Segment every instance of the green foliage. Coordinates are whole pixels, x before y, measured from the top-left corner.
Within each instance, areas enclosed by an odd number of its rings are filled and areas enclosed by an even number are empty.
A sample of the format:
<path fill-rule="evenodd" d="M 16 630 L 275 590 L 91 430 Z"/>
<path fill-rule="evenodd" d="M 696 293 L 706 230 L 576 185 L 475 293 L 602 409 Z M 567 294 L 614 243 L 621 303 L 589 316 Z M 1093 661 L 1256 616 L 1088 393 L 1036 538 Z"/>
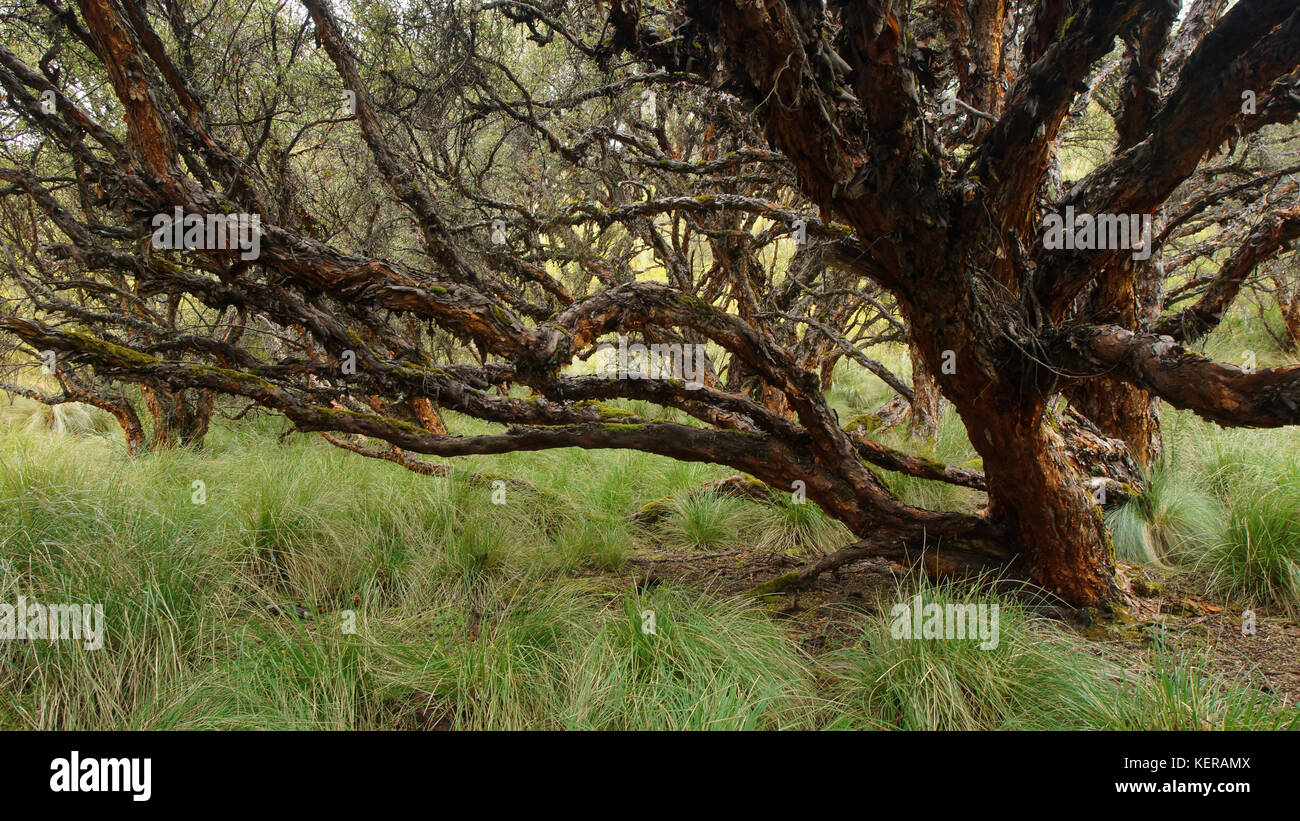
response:
<path fill-rule="evenodd" d="M 1196 477 L 1179 466 L 1170 465 L 1159 469 L 1150 477 L 1146 490 L 1140 497 L 1130 500 L 1108 512 L 1106 517 L 1118 557 L 1130 561 L 1166 568 L 1169 562 L 1190 558 L 1221 540 L 1223 510 L 1219 502 L 1198 483 Z"/>
<path fill-rule="evenodd" d="M 29 431 L 49 431 L 56 434 L 77 435 L 106 434 L 117 430 L 117 424 L 110 414 L 88 405 L 72 402 L 50 406 L 26 398 L 6 395 L 0 398 L 0 428 L 16 428 Z"/>
<path fill-rule="evenodd" d="M 790 494 L 774 494 L 772 505 L 760 509 L 757 524 L 758 535 L 754 545 L 760 550 L 792 554 L 826 554 L 845 546 L 853 540 L 851 532 L 841 524 L 827 515 L 816 505 L 807 501 L 798 504 Z"/>
<path fill-rule="evenodd" d="M 706 551 L 718 551 L 735 549 L 752 544 L 757 534 L 753 531 L 756 520 L 750 513 L 750 503 L 722 495 L 703 493 L 674 500 L 668 516 L 659 525 L 658 532 L 665 543 L 673 547 Z"/>
<path fill-rule="evenodd" d="M 839 680 L 838 697 L 849 705 L 847 725 L 871 728 L 890 727 L 913 730 L 1078 728 L 1088 724 L 1078 712 L 1080 704 L 1106 700 L 1118 690 L 1110 678 L 1118 669 L 1088 652 L 1084 642 L 1031 615 L 1022 605 L 988 587 L 960 588 L 924 585 L 918 592 L 926 603 L 986 603 L 999 605 L 999 642 L 995 649 L 983 650 L 975 641 L 895 639 L 891 634 L 891 605 L 908 601 L 913 593 L 901 588 L 877 603 L 878 612 L 861 618 L 861 638 L 857 646 L 832 654 L 826 665 Z"/>
<path fill-rule="evenodd" d="M 1280 729 L 1297 725 L 1300 715 L 1255 691 L 1218 682 L 1198 671 L 1199 660 L 1179 657 L 1157 646 L 1146 654 L 1150 666 L 1137 671 L 1098 651 L 1085 640 L 1031 613 L 1032 597 L 1007 595 L 988 583 L 968 586 L 924 585 L 914 591 L 901 588 L 877 603 L 877 612 L 861 618 L 861 638 L 854 646 L 828 655 L 823 663 L 836 682 L 833 694 L 842 708 L 833 726 L 852 728 L 925 730 L 1158 729 Z M 983 650 L 975 640 L 900 640 L 892 637 L 890 607 L 919 593 L 926 603 L 999 605 L 998 647 Z"/>
<path fill-rule="evenodd" d="M 1119 555 L 1146 561 L 1171 559 L 1198 571 L 1208 594 L 1225 597 L 1248 606 L 1273 606 L 1293 611 L 1300 606 L 1300 465 L 1295 459 L 1300 438 L 1296 431 L 1224 431 L 1185 414 L 1175 413 L 1167 415 L 1167 445 L 1174 455 L 1170 466 L 1154 475 L 1147 493 L 1111 514 L 1110 519 Z"/>

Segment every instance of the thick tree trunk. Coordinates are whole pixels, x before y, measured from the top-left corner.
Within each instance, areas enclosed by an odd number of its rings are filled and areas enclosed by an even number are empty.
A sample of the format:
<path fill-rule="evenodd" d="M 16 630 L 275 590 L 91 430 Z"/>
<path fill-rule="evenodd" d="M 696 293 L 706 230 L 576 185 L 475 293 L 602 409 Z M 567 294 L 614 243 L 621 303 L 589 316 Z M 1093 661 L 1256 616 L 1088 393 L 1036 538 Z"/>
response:
<path fill-rule="evenodd" d="M 1163 450 L 1159 399 L 1151 394 L 1122 381 L 1107 379 L 1095 379 L 1069 392 L 1069 398 L 1076 409 L 1106 435 L 1124 442 L 1132 458 L 1143 471 L 1148 473 L 1161 462 Z"/>
<path fill-rule="evenodd" d="M 966 427 L 970 441 L 982 457 L 989 498 L 988 518 L 1006 537 L 1016 572 L 1074 606 L 1109 609 L 1123 602 L 1123 594 L 1116 580 L 1111 545 L 1099 507 L 1094 501 L 1088 478 L 1071 461 L 1060 433 L 1053 430 L 1045 402 L 1051 391 L 1051 375 L 1017 350 L 984 332 L 984 320 L 968 306 L 949 305 L 947 311 L 912 312 L 917 343 Z M 945 352 L 952 366 L 944 371 Z"/>
<path fill-rule="evenodd" d="M 997 413 L 992 402 L 989 407 L 963 417 L 973 440 L 982 456 L 989 489 L 990 517 L 1016 538 L 1020 564 L 1034 582 L 1077 606 L 1094 606 L 1107 609 L 1123 595 L 1116 582 L 1111 543 L 1086 479 L 1069 462 L 1065 453 L 1054 444 L 1041 407 Z"/>
<path fill-rule="evenodd" d="M 1300 346 L 1300 286 L 1293 291 L 1289 292 L 1284 299 L 1279 293 L 1279 305 L 1281 309 L 1284 328 L 1282 343 L 1283 350 L 1288 353 L 1294 353 Z"/>
<path fill-rule="evenodd" d="M 215 392 L 208 390 L 196 391 L 197 396 L 186 390 L 175 391 L 163 384 L 141 385 L 141 391 L 153 423 L 149 450 L 158 451 L 174 447 L 189 447 L 202 448 L 215 406 Z"/>
<path fill-rule="evenodd" d="M 908 345 L 912 368 L 913 389 L 914 393 L 911 404 L 909 424 L 909 434 L 910 438 L 933 442 L 937 439 L 942 397 L 938 386 L 915 343 Z"/>
<path fill-rule="evenodd" d="M 1066 393 L 1076 409 L 1095 424 L 1103 434 L 1125 442 L 1133 459 L 1146 474 L 1160 464 L 1163 452 L 1159 398 L 1127 382 L 1105 378 L 1097 378 L 1081 383 Z M 1093 293 L 1089 313 L 1109 323 L 1144 331 L 1151 330 L 1159 319 L 1161 300 L 1161 277 L 1159 269 L 1149 261 L 1134 264 L 1131 276 L 1117 279 L 1109 290 L 1104 288 Z"/>

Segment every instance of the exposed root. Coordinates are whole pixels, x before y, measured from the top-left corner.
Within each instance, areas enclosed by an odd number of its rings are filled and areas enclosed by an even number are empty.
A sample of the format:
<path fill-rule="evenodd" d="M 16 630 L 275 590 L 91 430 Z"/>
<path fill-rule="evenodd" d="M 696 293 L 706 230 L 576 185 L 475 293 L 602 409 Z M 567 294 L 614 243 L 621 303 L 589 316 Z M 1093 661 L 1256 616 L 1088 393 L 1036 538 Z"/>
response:
<path fill-rule="evenodd" d="M 970 578 L 992 571 L 1004 570 L 1013 562 L 1010 554 L 997 551 L 986 544 L 929 546 L 921 548 L 896 541 L 860 541 L 806 565 L 799 570 L 784 574 L 761 584 L 749 591 L 749 595 L 758 596 L 789 592 L 809 588 L 821 574 L 867 558 L 887 558 L 898 562 L 912 571 L 922 571 L 933 578 Z"/>

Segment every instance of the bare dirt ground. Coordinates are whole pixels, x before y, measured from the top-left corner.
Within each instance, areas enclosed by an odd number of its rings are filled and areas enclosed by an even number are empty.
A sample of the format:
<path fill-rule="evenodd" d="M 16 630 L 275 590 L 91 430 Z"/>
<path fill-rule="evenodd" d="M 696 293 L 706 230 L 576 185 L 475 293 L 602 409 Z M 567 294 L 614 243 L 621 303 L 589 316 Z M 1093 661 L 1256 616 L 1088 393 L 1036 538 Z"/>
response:
<path fill-rule="evenodd" d="M 1163 582 L 1165 590 L 1162 595 L 1140 600 L 1140 619 L 1163 628 L 1165 641 L 1175 648 L 1192 653 L 1207 651 L 1213 673 L 1226 679 L 1248 683 L 1263 691 L 1272 693 L 1289 705 L 1300 703 L 1300 624 L 1295 617 L 1284 612 L 1256 609 L 1255 633 L 1243 635 L 1243 606 L 1228 601 L 1207 599 L 1200 591 L 1193 577 L 1174 576 Z"/>

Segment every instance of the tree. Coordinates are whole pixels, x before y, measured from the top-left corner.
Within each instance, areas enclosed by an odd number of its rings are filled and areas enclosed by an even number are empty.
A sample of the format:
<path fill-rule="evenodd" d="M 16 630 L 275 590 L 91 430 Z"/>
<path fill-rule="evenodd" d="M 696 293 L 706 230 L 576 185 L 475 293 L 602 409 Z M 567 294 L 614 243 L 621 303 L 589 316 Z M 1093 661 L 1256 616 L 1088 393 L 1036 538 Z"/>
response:
<path fill-rule="evenodd" d="M 0 49 L 0 76 L 19 138 L 1 175 L 9 210 L 9 280 L 18 288 L 0 323 L 31 355 L 56 352 L 66 397 L 88 395 L 129 421 L 121 383 L 244 397 L 354 451 L 433 473 L 442 467 L 421 458 L 564 447 L 629 448 L 734 467 L 783 492 L 795 483 L 862 541 L 771 586 L 806 583 L 822 571 L 870 554 L 908 558 L 936 573 L 1009 566 L 1075 605 L 1108 608 L 1123 599 L 1086 463 L 1059 430 L 1126 444 L 1143 467 L 1159 459 L 1157 398 L 1228 426 L 1300 424 L 1300 367 L 1247 370 L 1194 355 L 1177 344 L 1213 327 L 1245 279 L 1295 237 L 1295 218 L 1281 200 L 1260 196 L 1255 223 L 1218 231 L 1220 247 L 1236 248 L 1191 311 L 1162 318 L 1162 244 L 1180 239 L 1168 214 L 1141 248 L 1143 221 L 1173 203 L 1184 225 L 1213 204 L 1262 191 L 1283 166 L 1251 170 L 1235 192 L 1200 172 L 1220 148 L 1295 118 L 1300 100 L 1300 12 L 1283 0 L 1197 1 L 1182 17 L 1168 0 L 902 2 L 783 0 L 611 0 L 596 7 L 516 0 L 358 8 L 345 23 L 325 0 L 304 0 L 305 18 L 259 3 L 236 23 L 175 0 L 78 0 L 76 11 L 42 0 L 7 21 L 52 32 L 50 48 Z M 863 352 L 881 340 L 905 341 L 960 417 L 985 466 L 982 473 L 926 462 L 844 429 L 825 397 L 836 360 L 851 357 L 913 402 L 917 392 Z M 708 344 L 700 369 L 665 379 L 606 379 L 575 367 L 620 333 L 671 352 Z M 988 512 L 979 516 L 912 508 L 888 490 L 879 468 L 988 490 Z M 213 224 L 256 217 L 256 246 L 159 248 L 156 220 L 172 213 Z M 1109 104 L 1113 134 L 1098 165 L 1066 186 L 1059 141 L 1090 112 L 1092 94 Z M 1061 249 L 1047 235 L 1069 215 L 1086 215 L 1092 237 Z M 448 434 L 440 408 L 503 425 L 491 434 Z M 607 402 L 638 399 L 678 414 L 653 420 Z"/>

